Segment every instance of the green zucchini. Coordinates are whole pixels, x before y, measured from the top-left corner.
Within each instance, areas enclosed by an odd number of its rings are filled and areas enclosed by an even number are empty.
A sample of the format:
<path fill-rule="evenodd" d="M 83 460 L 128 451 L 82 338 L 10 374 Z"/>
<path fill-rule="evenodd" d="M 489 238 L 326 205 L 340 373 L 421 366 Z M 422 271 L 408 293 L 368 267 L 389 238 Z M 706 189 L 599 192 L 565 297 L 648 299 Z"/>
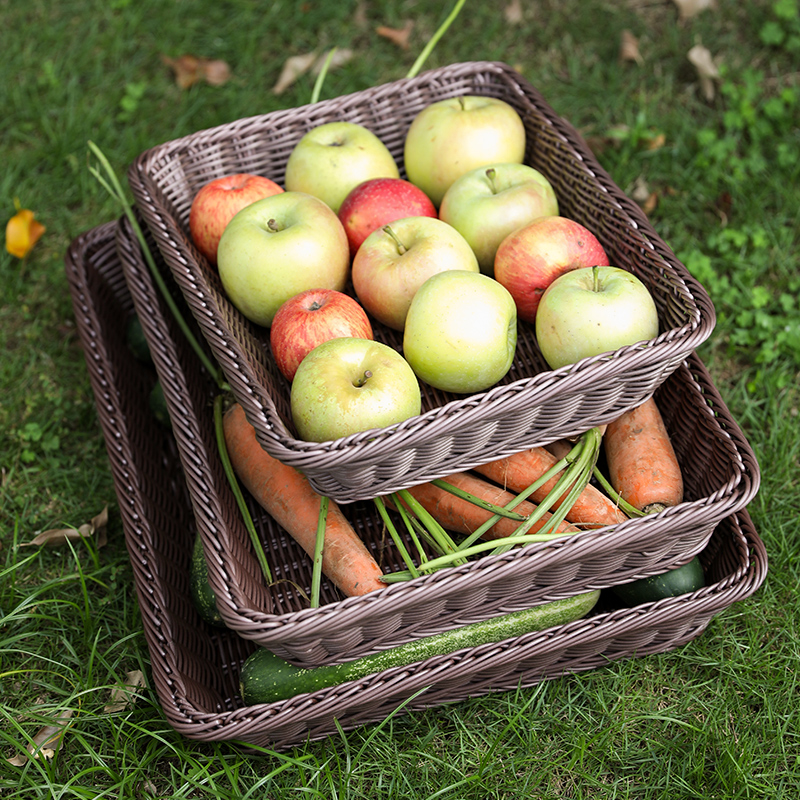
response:
<path fill-rule="evenodd" d="M 216 601 L 216 595 L 208 580 L 208 568 L 200 535 L 196 534 L 194 543 L 191 562 L 190 577 L 190 593 L 193 604 L 201 618 L 206 622 L 216 627 L 224 627 L 224 621 L 219 612 Z"/>
<path fill-rule="evenodd" d="M 692 560 L 682 566 L 663 573 L 612 587 L 613 593 L 627 605 L 633 606 L 666 598 L 678 596 L 698 590 L 705 585 L 704 572 L 699 559 L 696 555 Z"/>
<path fill-rule="evenodd" d="M 240 691 L 245 704 L 270 703 L 364 677 L 392 667 L 405 666 L 434 656 L 445 655 L 454 651 L 519 636 L 532 631 L 541 630 L 578 619 L 589 613 L 599 599 L 599 591 L 591 591 L 522 611 L 507 614 L 420 639 L 348 662 L 309 668 L 298 667 L 285 661 L 264 648 L 259 648 L 244 662 L 240 676 Z"/>

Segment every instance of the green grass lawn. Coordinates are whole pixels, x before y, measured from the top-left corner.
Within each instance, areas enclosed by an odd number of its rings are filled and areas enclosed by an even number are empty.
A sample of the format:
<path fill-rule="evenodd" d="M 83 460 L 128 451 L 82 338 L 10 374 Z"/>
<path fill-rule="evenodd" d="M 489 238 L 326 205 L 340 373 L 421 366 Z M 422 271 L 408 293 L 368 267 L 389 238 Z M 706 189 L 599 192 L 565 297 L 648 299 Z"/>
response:
<path fill-rule="evenodd" d="M 1 202 L 5 221 L 20 203 L 48 228 L 26 260 L 0 254 L 0 776 L 2 798 L 375 798 L 797 798 L 800 782 L 797 666 L 800 655 L 797 551 L 800 333 L 798 250 L 800 153 L 800 14 L 796 0 L 723 1 L 685 20 L 674 2 L 523 1 L 521 21 L 508 21 L 506 5 L 470 1 L 425 63 L 430 68 L 461 61 L 494 60 L 512 64 L 584 135 L 620 188 L 646 199 L 653 226 L 708 290 L 717 308 L 718 326 L 700 353 L 759 458 L 763 483 L 749 510 L 770 556 L 770 575 L 756 595 L 721 612 L 701 637 L 674 652 L 616 662 L 602 669 L 393 719 L 280 753 L 245 755 L 229 744 L 198 744 L 182 737 L 167 724 L 152 685 L 123 713 L 103 713 L 112 687 L 130 671 L 150 665 L 109 464 L 67 289 L 63 257 L 72 238 L 120 213 L 89 171 L 87 140 L 98 143 L 121 176 L 140 151 L 194 131 L 310 101 L 315 78 L 307 73 L 279 97 L 271 92 L 286 57 L 337 46 L 355 52 L 350 62 L 326 75 L 322 99 L 403 77 L 449 10 L 431 0 L 251 3 L 5 0 L 0 40 L 6 75 L 0 87 Z M 227 62 L 232 76 L 224 85 L 179 88 L 161 58 L 186 53 Z M 20 547 L 40 531 L 84 524 L 109 506 L 108 542 L 39 549 Z M 63 708 L 73 711 L 72 724 L 55 759 L 11 764 L 33 735 Z M 687 54 L 698 43 L 709 50 L 720 69 L 709 99 Z M 379 24 L 398 29 L 414 21 L 408 51 L 374 33 Z M 641 62 L 619 59 L 622 31 L 636 36 Z"/>

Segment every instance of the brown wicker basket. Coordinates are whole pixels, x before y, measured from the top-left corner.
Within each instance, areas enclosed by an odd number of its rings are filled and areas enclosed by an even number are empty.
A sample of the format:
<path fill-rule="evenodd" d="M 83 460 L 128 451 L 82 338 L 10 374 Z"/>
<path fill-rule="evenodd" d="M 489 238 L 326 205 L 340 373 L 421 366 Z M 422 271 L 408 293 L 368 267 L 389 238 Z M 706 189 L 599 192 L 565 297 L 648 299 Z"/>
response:
<path fill-rule="evenodd" d="M 233 122 L 152 148 L 138 157 L 127 173 L 131 189 L 156 242 L 264 448 L 274 456 L 303 470 L 318 491 L 340 502 L 368 498 L 419 483 L 607 422 L 646 399 L 710 334 L 715 324 L 714 307 L 703 289 L 658 236 L 643 213 L 612 181 L 577 134 L 519 74 L 505 64 L 480 62 L 453 65 L 335 99 Z M 270 357 L 268 331 L 248 322 L 226 298 L 217 273 L 193 246 L 188 230 L 189 205 L 200 186 L 214 178 L 241 171 L 263 174 L 281 183 L 291 148 L 308 129 L 331 120 L 347 120 L 364 125 L 380 136 L 401 165 L 404 135 L 415 114 L 431 102 L 464 94 L 480 94 L 504 99 L 518 110 L 527 128 L 526 162 L 541 171 L 554 185 L 562 214 L 581 222 L 598 236 L 613 263 L 629 270 L 645 281 L 658 306 L 661 330 L 657 339 L 553 371 L 547 370 L 537 348 L 532 324 L 520 322 L 517 356 L 508 376 L 489 391 L 463 396 L 442 393 L 423 386 L 423 413 L 399 425 L 319 444 L 296 439 L 289 407 L 289 387 Z M 400 335 L 375 323 L 375 338 L 401 349 Z"/>
<path fill-rule="evenodd" d="M 76 319 L 111 464 L 150 655 L 153 684 L 169 724 L 189 739 L 204 741 L 234 741 L 244 745 L 282 749 L 384 719 L 393 712 L 404 713 L 500 691 L 516 689 L 570 673 L 603 667 L 616 660 L 672 650 L 701 634 L 715 614 L 756 592 L 767 572 L 767 555 L 745 509 L 726 518 L 716 529 L 702 555 L 708 586 L 692 594 L 630 609 L 608 610 L 568 625 L 426 661 L 411 667 L 376 674 L 360 681 L 271 704 L 243 707 L 237 690 L 240 666 L 256 645 L 229 630 L 211 628 L 200 620 L 190 600 L 189 579 L 191 547 L 195 531 L 193 508 L 173 434 L 153 422 L 147 399 L 155 377 L 153 370 L 134 359 L 125 342 L 124 323 L 135 310 L 115 248 L 115 223 L 106 223 L 78 237 L 69 248 L 65 262 Z"/>
<path fill-rule="evenodd" d="M 217 388 L 185 341 L 155 286 L 127 220 L 117 228 L 118 253 L 165 392 L 199 528 L 210 560 L 209 573 L 223 618 L 231 629 L 289 659 L 309 665 L 350 658 L 508 611 L 521 609 L 589 588 L 601 588 L 677 566 L 704 548 L 716 524 L 748 503 L 758 490 L 759 472 L 755 456 L 727 410 L 701 362 L 693 355 L 663 383 L 656 394 L 684 473 L 687 501 L 665 512 L 546 544 L 535 544 L 392 586 L 363 597 L 341 599 L 332 584 L 324 581 L 321 608 L 309 609 L 305 597 L 310 589 L 311 563 L 303 551 L 248 495 L 249 505 L 277 582 L 267 588 L 217 454 L 210 404 Z M 403 568 L 398 552 L 388 544 L 373 503 L 359 500 L 342 507 L 386 571 Z M 172 288 L 179 305 L 183 302 L 176 287 Z M 170 283 L 169 271 L 162 265 L 163 276 Z"/>

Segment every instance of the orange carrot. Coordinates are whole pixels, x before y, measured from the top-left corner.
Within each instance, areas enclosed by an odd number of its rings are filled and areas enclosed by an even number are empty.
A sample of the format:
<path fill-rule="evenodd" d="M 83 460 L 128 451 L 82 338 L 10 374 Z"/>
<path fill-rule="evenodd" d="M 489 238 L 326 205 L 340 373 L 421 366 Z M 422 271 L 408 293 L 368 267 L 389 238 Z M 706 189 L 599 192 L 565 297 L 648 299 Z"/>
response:
<path fill-rule="evenodd" d="M 475 471 L 505 488 L 516 493 L 524 491 L 557 463 L 558 459 L 543 447 L 536 447 L 510 456 L 475 467 Z M 599 527 L 619 523 L 629 518 L 608 497 L 591 485 L 587 485 L 581 493 L 566 516 L 567 520 L 582 527 Z M 558 481 L 558 474 L 547 481 L 530 495 L 530 499 L 536 503 L 541 503 Z M 555 509 L 561 504 L 560 498 L 552 505 Z"/>
<path fill-rule="evenodd" d="M 224 414 L 223 425 L 225 442 L 233 468 L 239 479 L 258 502 L 297 542 L 310 557 L 314 556 L 321 497 L 313 489 L 304 475 L 292 467 L 270 456 L 257 441 L 254 429 L 247 420 L 244 412 L 239 404 L 235 404 Z M 331 501 L 328 508 L 323 551 L 322 572 L 347 596 L 363 595 L 386 586 L 381 580 L 382 571 L 338 506 Z"/>
<path fill-rule="evenodd" d="M 424 483 L 407 489 L 421 504 L 443 527 L 452 531 L 470 535 L 494 515 L 490 512 L 431 483 Z M 458 472 L 447 476 L 442 480 L 475 496 L 499 506 L 505 506 L 514 498 L 512 494 L 470 473 Z M 493 540 L 513 535 L 522 522 L 502 516 L 496 523 L 483 534 L 482 539 Z M 522 515 L 527 516 L 536 511 L 536 506 L 528 501 L 523 501 L 512 509 Z M 546 514 L 526 532 L 532 535 L 542 528 L 550 518 L 550 514 Z M 568 523 L 562 523 L 556 530 L 558 533 L 577 532 L 578 529 Z"/>
<path fill-rule="evenodd" d="M 655 401 L 651 398 L 639 406 L 626 412 L 608 426 L 603 440 L 611 486 L 629 503 L 640 510 L 649 513 L 659 511 L 666 507 L 679 504 L 683 499 L 683 483 L 681 469 L 661 414 Z"/>

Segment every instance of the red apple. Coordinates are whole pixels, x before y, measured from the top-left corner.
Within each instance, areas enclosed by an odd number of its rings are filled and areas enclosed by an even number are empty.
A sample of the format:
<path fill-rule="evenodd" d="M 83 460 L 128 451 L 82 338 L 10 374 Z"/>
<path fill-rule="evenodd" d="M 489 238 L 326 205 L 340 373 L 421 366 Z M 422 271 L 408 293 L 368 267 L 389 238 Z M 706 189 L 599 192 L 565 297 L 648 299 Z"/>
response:
<path fill-rule="evenodd" d="M 372 327 L 366 313 L 359 303 L 349 296 L 335 289 L 310 289 L 293 296 L 281 305 L 274 317 L 270 330 L 270 343 L 274 359 L 281 373 L 291 382 L 299 365 L 308 353 L 319 344 L 330 339 L 345 337 L 354 337 L 364 339 L 373 339 Z"/>
<path fill-rule="evenodd" d="M 284 191 L 282 187 L 266 177 L 245 173 L 239 173 L 212 180 L 201 187 L 195 196 L 190 210 L 189 225 L 191 236 L 198 250 L 214 265 L 217 260 L 217 249 L 221 235 L 228 223 L 239 210 L 258 200 Z"/>
<path fill-rule="evenodd" d="M 539 218 L 511 233 L 499 244 L 494 262 L 494 277 L 510 292 L 516 303 L 519 317 L 529 322 L 534 322 L 541 296 L 553 280 L 564 273 L 580 268 L 595 266 L 609 266 L 609 260 L 600 242 L 587 228 L 575 221 L 561 216 L 548 216 Z"/>
<path fill-rule="evenodd" d="M 437 217 L 437 211 L 432 202 L 422 190 L 404 179 L 383 177 L 367 180 L 353 188 L 342 203 L 338 213 L 348 237 L 352 257 L 369 234 L 381 227 L 402 218 L 416 216 Z"/>

